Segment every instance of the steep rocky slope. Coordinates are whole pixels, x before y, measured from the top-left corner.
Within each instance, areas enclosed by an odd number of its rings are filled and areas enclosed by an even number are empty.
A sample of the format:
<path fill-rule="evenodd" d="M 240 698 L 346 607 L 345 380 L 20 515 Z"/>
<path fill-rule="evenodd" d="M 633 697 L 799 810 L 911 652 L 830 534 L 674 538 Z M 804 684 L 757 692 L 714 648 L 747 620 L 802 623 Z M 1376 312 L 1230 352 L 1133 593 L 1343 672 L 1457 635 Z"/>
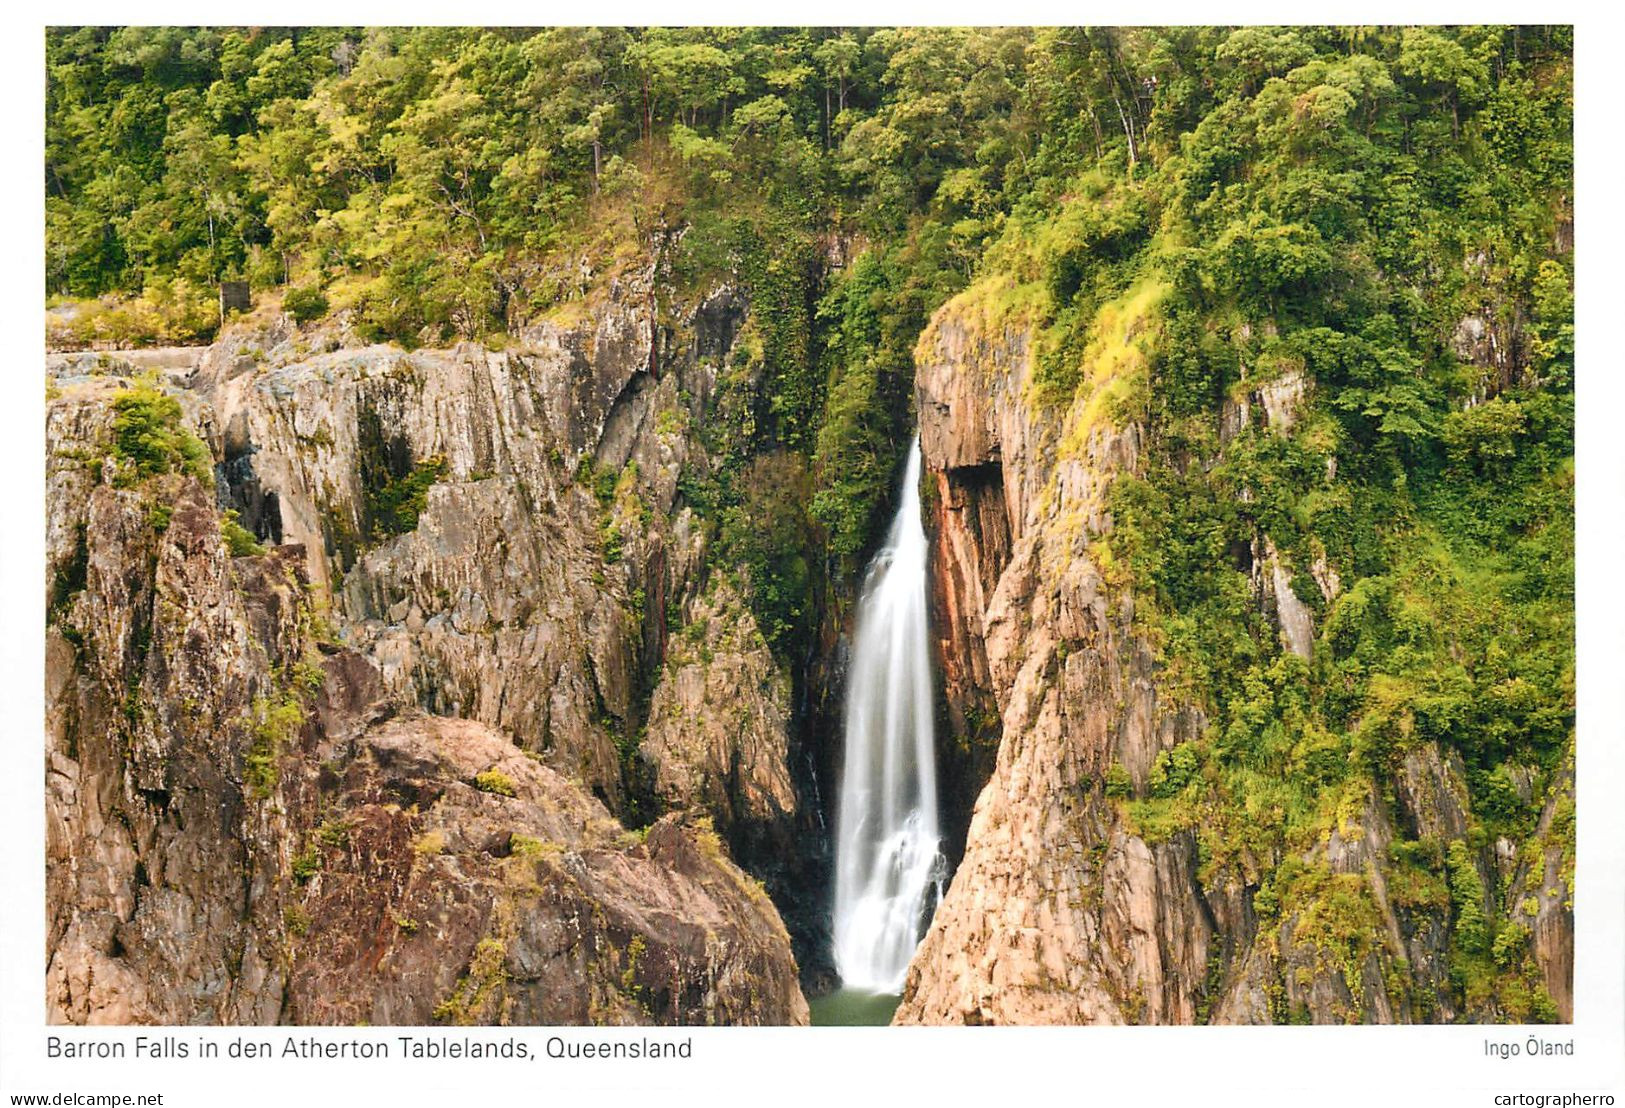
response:
<path fill-rule="evenodd" d="M 1085 370 L 1093 378 L 1065 410 L 1045 403 L 1035 380 L 1034 334 L 1020 316 L 986 312 L 986 289 L 973 289 L 939 312 L 919 349 L 918 403 L 934 544 L 934 616 L 948 718 L 963 748 L 997 746 L 996 766 L 975 803 L 962 862 L 910 969 L 898 1023 L 1135 1023 L 1400 1022 L 1498 1018 L 1500 1000 L 1475 994 L 1464 1011 L 1446 936 L 1476 909 L 1480 919 L 1508 918 L 1506 963 L 1546 990 L 1554 1018 L 1572 1018 L 1572 832 L 1573 790 L 1572 767 L 1552 779 L 1535 839 L 1523 850 L 1509 840 L 1474 841 L 1462 760 L 1431 742 L 1414 743 L 1391 777 L 1377 780 L 1337 812 L 1308 849 L 1217 864 L 1189 826 L 1157 827 L 1140 803 L 1181 764 L 1175 753 L 1201 737 L 1208 724 L 1202 707 L 1170 689 L 1160 648 L 1134 619 L 1136 597 L 1104 541 L 1114 526 L 1107 493 L 1114 479 L 1143 468 L 1142 427 L 1116 416 L 1112 392 L 1144 364 L 1139 335 L 1153 329 L 1154 299 L 1128 297 L 1114 356 L 1099 353 Z M 1265 534 L 1249 555 L 1255 603 L 1275 622 L 1282 652 L 1307 658 L 1317 632 L 1313 616 L 1288 585 L 1280 554 Z M 1305 390 L 1302 379 L 1267 384 L 1222 414 L 1231 434 L 1252 420 L 1263 433 L 1287 434 Z M 1406 861 L 1419 843 L 1440 852 L 1425 872 L 1448 873 L 1451 889 Z M 1299 880 L 1291 904 L 1274 903 L 1274 871 Z M 1329 602 L 1341 585 L 1324 563 L 1314 573 Z M 1451 908 L 1464 887 L 1479 903 Z"/>
<path fill-rule="evenodd" d="M 774 903 L 728 854 L 782 885 L 797 863 L 774 850 L 804 826 L 793 765 L 787 678 L 723 576 L 709 572 L 704 532 L 675 496 L 680 471 L 707 461 L 684 427 L 703 411 L 747 307 L 724 288 L 663 329 L 649 313 L 646 275 L 609 289 L 572 323 L 534 326 L 512 350 L 415 351 L 357 344 L 338 328 L 300 333 L 281 317 L 228 331 L 212 348 L 163 356 L 53 355 L 48 423 L 49 1002 L 52 1019 L 81 1022 L 806 1022 L 790 941 Z M 182 465 L 192 428 L 210 457 Z M 715 714 L 728 712 L 701 731 L 682 725 L 686 713 Z M 178 443 L 176 460 L 142 453 L 157 441 Z M 161 374 L 161 389 L 129 387 L 141 370 Z M 673 651 L 669 631 L 699 627 Z"/>
<path fill-rule="evenodd" d="M 1018 329 L 988 334 L 949 307 L 922 341 L 919 386 L 922 452 L 937 493 L 935 518 L 939 646 L 943 657 L 968 659 L 970 665 L 943 663 L 951 705 L 988 695 L 1002 710 L 1002 737 L 993 776 L 976 803 L 963 861 L 911 968 L 898 1022 L 1039 1023 L 1192 1022 L 1215 926 L 1193 878 L 1193 845 L 1183 837 L 1153 846 L 1127 832 L 1097 783 L 1116 760 L 1144 779 L 1156 754 L 1191 735 L 1201 720 L 1156 695 L 1149 650 L 1127 628 L 1128 613 L 1093 563 L 1089 543 L 1103 527 L 1101 493 L 1113 471 L 1134 463 L 1135 432 L 1077 426 L 1082 412 L 1062 423 L 1030 410 L 1023 396 L 1031 374 L 1030 339 Z M 1065 434 L 1078 443 L 1076 455 L 1057 459 Z"/>
<path fill-rule="evenodd" d="M 852 615 L 916 417 L 927 468 L 943 851 L 956 876 L 912 968 L 903 1022 L 1555 1021 L 1572 1012 L 1574 848 L 1574 232 L 1572 27 L 889 28 L 60 28 L 46 34 L 47 342 L 50 425 L 47 608 L 52 1013 L 57 1019 L 799 1019 L 795 971 L 811 993 L 831 984 L 829 815 L 838 775 Z M 225 320 L 243 291 L 261 307 Z"/>

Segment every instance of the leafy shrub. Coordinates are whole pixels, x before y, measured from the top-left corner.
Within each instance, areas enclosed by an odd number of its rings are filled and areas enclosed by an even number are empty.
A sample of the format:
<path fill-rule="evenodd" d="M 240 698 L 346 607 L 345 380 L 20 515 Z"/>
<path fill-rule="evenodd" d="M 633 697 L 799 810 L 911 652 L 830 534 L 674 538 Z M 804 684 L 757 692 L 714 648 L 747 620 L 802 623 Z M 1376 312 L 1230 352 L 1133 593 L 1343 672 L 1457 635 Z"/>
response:
<path fill-rule="evenodd" d="M 258 556 L 265 554 L 265 548 L 257 539 L 254 534 L 237 522 L 239 515 L 237 511 L 228 509 L 222 516 L 220 527 L 222 536 L 232 557 Z"/>
<path fill-rule="evenodd" d="M 386 476 L 382 484 L 368 490 L 367 501 L 369 532 L 374 540 L 406 533 L 416 528 L 419 517 L 426 506 L 428 490 L 446 475 L 448 465 L 443 456 L 436 455 L 415 463 L 409 472 L 400 477 Z"/>
<path fill-rule="evenodd" d="M 283 309 L 301 324 L 307 323 L 320 318 L 329 311 L 329 302 L 321 287 L 314 285 L 289 288 L 283 299 Z"/>
<path fill-rule="evenodd" d="M 512 778 L 497 768 L 491 768 L 476 775 L 474 781 L 475 787 L 481 791 L 506 797 L 513 797 L 517 795 L 516 785 Z"/>
<path fill-rule="evenodd" d="M 1515 921 L 1509 921 L 1501 927 L 1495 938 L 1491 951 L 1493 960 L 1497 966 L 1504 969 L 1512 966 L 1522 957 L 1531 936 L 1530 929 Z"/>
<path fill-rule="evenodd" d="M 147 376 L 114 398 L 114 456 L 127 464 L 137 477 L 152 477 L 175 471 L 184 472 L 206 482 L 212 481 L 212 457 L 204 443 L 182 425 L 182 410 L 177 400 L 161 390 L 153 377 Z"/>
<path fill-rule="evenodd" d="M 140 296 L 123 298 L 111 295 L 97 300 L 61 301 L 46 316 L 48 345 L 57 349 L 82 349 L 100 345 L 122 349 L 166 345 L 195 345 L 213 340 L 219 325 L 218 300 L 211 288 L 177 277 L 174 281 L 152 280 Z"/>
<path fill-rule="evenodd" d="M 1528 420 L 1519 404 L 1504 397 L 1496 397 L 1485 403 L 1447 415 L 1442 426 L 1442 439 L 1448 457 L 1452 463 L 1477 476 L 1499 480 L 1507 475 L 1517 454 L 1518 441 L 1525 431 Z"/>
<path fill-rule="evenodd" d="M 815 546 L 806 507 L 810 500 L 808 475 L 800 455 L 784 452 L 756 459 L 741 482 L 742 501 L 724 511 L 720 537 L 720 555 L 726 562 L 742 567 L 748 577 L 751 606 L 765 639 L 783 654 L 794 655 L 793 645 L 807 629 L 812 571 L 807 555 Z"/>
<path fill-rule="evenodd" d="M 291 864 L 291 873 L 297 883 L 304 884 L 321 871 L 322 867 L 322 859 L 320 851 L 315 844 L 311 844 L 299 854 L 294 857 Z"/>
<path fill-rule="evenodd" d="M 1451 900 L 1455 911 L 1455 931 L 1456 947 L 1469 954 L 1481 954 L 1488 950 L 1490 942 L 1490 927 L 1483 910 L 1484 886 L 1471 854 L 1462 839 L 1450 843 L 1447 856 Z"/>
<path fill-rule="evenodd" d="M 1198 750 L 1193 743 L 1182 743 L 1169 750 L 1160 751 L 1154 761 L 1150 775 L 1151 792 L 1154 797 L 1163 798 L 1172 796 L 1183 790 L 1193 779 L 1199 766 Z"/>
<path fill-rule="evenodd" d="M 278 762 L 283 748 L 303 727 L 306 717 L 305 707 L 296 695 L 289 694 L 279 698 L 259 697 L 253 703 L 249 712 L 250 746 L 245 758 L 243 774 L 245 783 L 252 794 L 262 799 L 269 796 L 276 786 L 279 778 Z"/>

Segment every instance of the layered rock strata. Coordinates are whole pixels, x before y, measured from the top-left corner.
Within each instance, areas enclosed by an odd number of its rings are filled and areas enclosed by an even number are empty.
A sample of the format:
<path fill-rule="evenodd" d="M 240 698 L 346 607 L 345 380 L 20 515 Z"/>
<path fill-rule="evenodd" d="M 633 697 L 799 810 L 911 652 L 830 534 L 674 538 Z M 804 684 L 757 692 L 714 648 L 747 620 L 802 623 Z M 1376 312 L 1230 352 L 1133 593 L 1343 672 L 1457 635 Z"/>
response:
<path fill-rule="evenodd" d="M 49 361 L 47 571 L 48 1009 L 58 1022 L 538 1022 L 805 1023 L 807 1014 L 785 925 L 761 884 L 732 863 L 730 844 L 793 839 L 802 825 L 787 681 L 743 603 L 707 564 L 704 538 L 676 492 L 681 471 L 709 464 L 687 427 L 704 412 L 748 308 L 727 288 L 706 297 L 674 329 L 653 326 L 638 279 L 597 299 L 573 323 L 534 326 L 514 349 L 414 351 L 357 344 L 333 329 L 299 332 L 282 320 L 238 327 L 188 357 L 54 356 Z M 135 376 L 152 373 L 214 455 L 214 484 L 177 472 L 145 477 L 117 461 L 115 403 Z M 232 558 L 220 529 L 227 508 L 266 551 Z M 674 655 L 669 638 L 688 622 L 705 628 Z"/>
<path fill-rule="evenodd" d="M 1133 589 L 1113 581 L 1102 541 L 1112 526 L 1106 493 L 1117 476 L 1140 472 L 1142 445 L 1138 423 L 1113 418 L 1111 368 L 1085 366 L 1090 383 L 1065 410 L 1047 403 L 1035 373 L 1033 334 L 1018 320 L 993 324 L 973 290 L 940 310 L 916 351 L 919 418 L 932 525 L 933 617 L 948 718 L 960 751 L 993 745 L 997 757 L 975 802 L 961 863 L 910 968 L 896 1022 L 906 1024 L 1414 1022 L 1497 1018 L 1493 998 L 1462 1012 L 1451 1002 L 1450 903 L 1442 888 L 1394 888 L 1391 847 L 1400 839 L 1444 846 L 1469 838 L 1466 775 L 1459 759 L 1428 743 L 1411 749 L 1385 797 L 1374 796 L 1292 864 L 1316 875 L 1299 902 L 1266 915 L 1257 902 L 1265 875 L 1287 859 L 1259 858 L 1229 867 L 1205 866 L 1191 830 L 1147 838 L 1129 815 L 1127 801 L 1148 795 L 1158 756 L 1203 736 L 1204 712 L 1165 693 L 1155 649 L 1135 628 Z M 1562 1020 L 1572 1018 L 1572 839 L 1550 829 L 1573 815 L 1572 772 L 1553 783 L 1532 855 L 1503 842 L 1470 849 L 1452 861 L 1484 890 L 1483 914 L 1501 913 L 1531 932 L 1529 955 Z M 1317 633 L 1312 612 L 1292 590 L 1292 568 L 1263 534 L 1248 559 L 1257 603 L 1275 621 L 1283 651 L 1307 658 Z M 1255 402 L 1225 410 L 1221 435 L 1254 420 L 1262 430 L 1289 434 L 1306 388 L 1301 377 L 1259 386 Z M 1373 939 L 1350 946 L 1328 934 L 1329 904 L 1370 905 Z M 1334 570 L 1317 560 L 1308 573 L 1329 604 L 1342 587 Z M 1148 322 L 1130 319 L 1123 328 L 1128 343 Z M 1117 371 L 1134 372 L 1132 347 Z"/>

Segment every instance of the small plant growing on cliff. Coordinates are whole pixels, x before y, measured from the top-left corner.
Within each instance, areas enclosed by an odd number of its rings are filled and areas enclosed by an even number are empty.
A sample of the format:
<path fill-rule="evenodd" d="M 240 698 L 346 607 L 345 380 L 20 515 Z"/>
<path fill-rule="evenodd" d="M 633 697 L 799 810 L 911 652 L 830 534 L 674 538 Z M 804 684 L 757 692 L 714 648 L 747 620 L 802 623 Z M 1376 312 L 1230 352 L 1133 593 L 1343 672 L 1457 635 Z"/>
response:
<path fill-rule="evenodd" d="M 419 517 L 426 507 L 428 490 L 445 476 L 449 467 L 444 456 L 436 455 L 416 463 L 408 473 L 401 477 L 388 477 L 378 486 L 369 490 L 367 497 L 367 514 L 370 536 L 375 540 L 409 532 L 417 527 Z"/>
<path fill-rule="evenodd" d="M 302 692 L 312 694 L 320 691 L 326 680 L 326 673 L 319 663 L 311 660 L 301 660 L 292 666 L 289 675 L 291 684 Z"/>
<path fill-rule="evenodd" d="M 701 815 L 692 820 L 690 826 L 696 843 L 704 855 L 714 861 L 722 860 L 725 856 L 721 841 L 716 831 L 713 819 L 708 815 Z"/>
<path fill-rule="evenodd" d="M 53 572 L 51 588 L 47 610 L 47 623 L 59 622 L 66 613 L 75 596 L 86 588 L 88 582 L 89 552 L 86 525 L 82 522 L 76 526 L 74 545 L 70 557 Z"/>
<path fill-rule="evenodd" d="M 474 781 L 475 787 L 481 791 L 507 797 L 513 797 L 517 796 L 515 783 L 513 779 L 499 769 L 491 768 L 476 775 Z"/>
<path fill-rule="evenodd" d="M 560 844 L 521 834 L 515 833 L 510 838 L 510 854 L 515 857 L 530 859 L 541 858 L 550 855 L 562 853 L 564 848 Z"/>
<path fill-rule="evenodd" d="M 212 476 L 212 458 L 205 444 L 182 425 L 182 410 L 178 401 L 161 390 L 154 375 L 142 379 L 114 399 L 114 456 L 126 465 L 133 480 L 177 471 L 189 474 L 208 483 Z"/>
<path fill-rule="evenodd" d="M 257 539 L 254 534 L 242 526 L 238 521 L 239 515 L 237 511 L 229 509 L 222 516 L 220 527 L 222 537 L 232 557 L 258 556 L 265 554 L 265 548 Z"/>
<path fill-rule="evenodd" d="M 1490 927 L 1483 910 L 1484 886 L 1468 847 L 1461 839 L 1450 843 L 1447 855 L 1450 894 L 1455 910 L 1455 936 L 1457 949 L 1470 954 L 1481 954 L 1488 950 L 1490 942 Z"/>
<path fill-rule="evenodd" d="M 344 848 L 349 846 L 354 828 L 354 823 L 340 821 L 329 821 L 324 823 L 317 829 L 316 838 L 322 846 L 337 848 Z"/>
<path fill-rule="evenodd" d="M 322 870 L 322 860 L 320 852 L 315 844 L 311 844 L 293 859 L 291 866 L 291 872 L 296 882 L 304 884 Z"/>
<path fill-rule="evenodd" d="M 1519 922 L 1509 921 L 1499 930 L 1492 945 L 1492 957 L 1496 966 L 1502 969 L 1509 968 L 1521 959 L 1531 936 L 1530 930 Z"/>
<path fill-rule="evenodd" d="M 481 939 L 474 951 L 467 973 L 460 979 L 450 995 L 435 1006 L 432 1016 L 436 1021 L 461 1025 L 468 1025 L 479 1021 L 487 1004 L 506 982 L 506 951 L 502 942 L 494 938 Z"/>
<path fill-rule="evenodd" d="M 245 785 L 254 796 L 264 799 L 275 789 L 278 779 L 278 761 L 283 745 L 294 737 L 305 722 L 305 707 L 296 695 L 287 694 L 279 698 L 260 697 L 254 701 L 249 713 L 250 745 L 244 761 L 243 777 Z"/>
<path fill-rule="evenodd" d="M 623 558 L 623 540 L 618 523 L 612 515 L 606 515 L 600 529 L 600 534 L 603 558 L 607 564 L 615 564 Z"/>
<path fill-rule="evenodd" d="M 1119 762 L 1114 762 L 1108 769 L 1104 776 L 1104 787 L 1105 795 L 1114 799 L 1130 799 L 1133 794 L 1133 782 L 1128 770 Z"/>
<path fill-rule="evenodd" d="M 651 1014 L 650 1001 L 651 997 L 649 989 L 638 982 L 637 977 L 640 964 L 648 948 L 648 944 L 642 934 L 632 936 L 627 948 L 625 967 L 620 976 L 620 991 L 637 1005 L 646 1015 Z"/>

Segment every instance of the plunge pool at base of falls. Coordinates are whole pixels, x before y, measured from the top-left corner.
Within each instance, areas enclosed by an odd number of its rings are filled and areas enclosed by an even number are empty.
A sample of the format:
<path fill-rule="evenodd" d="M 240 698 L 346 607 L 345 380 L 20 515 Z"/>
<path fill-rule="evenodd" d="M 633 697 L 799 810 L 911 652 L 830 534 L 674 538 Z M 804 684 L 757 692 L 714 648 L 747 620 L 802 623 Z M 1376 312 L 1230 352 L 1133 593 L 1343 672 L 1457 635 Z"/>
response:
<path fill-rule="evenodd" d="M 812 1026 L 888 1026 L 901 999 L 900 995 L 875 993 L 856 989 L 841 988 L 809 1000 Z"/>

